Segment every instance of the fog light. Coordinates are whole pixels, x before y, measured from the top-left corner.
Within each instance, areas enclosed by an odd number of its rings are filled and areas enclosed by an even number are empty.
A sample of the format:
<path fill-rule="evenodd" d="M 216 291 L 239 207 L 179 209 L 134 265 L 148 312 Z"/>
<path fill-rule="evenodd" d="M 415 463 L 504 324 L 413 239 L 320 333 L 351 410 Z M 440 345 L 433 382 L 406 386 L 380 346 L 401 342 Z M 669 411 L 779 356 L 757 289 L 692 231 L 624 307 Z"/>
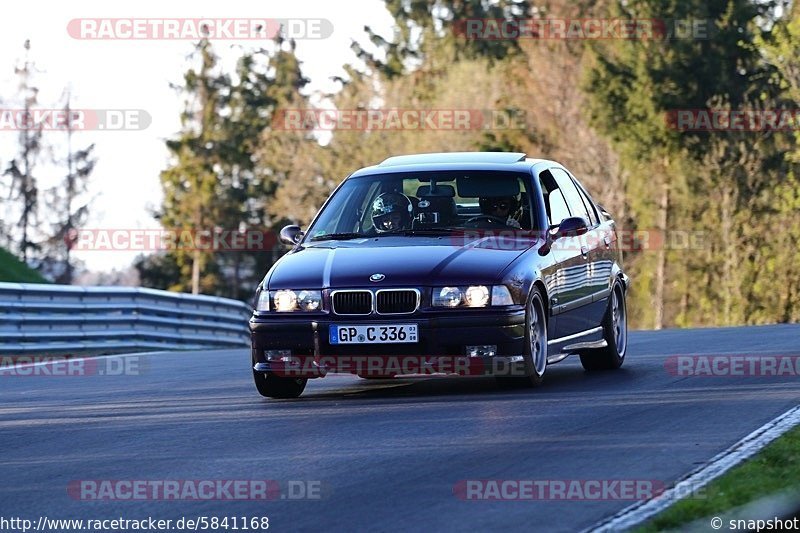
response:
<path fill-rule="evenodd" d="M 466 346 L 466 354 L 470 357 L 489 357 L 497 355 L 497 345 L 480 345 L 478 346 Z"/>
<path fill-rule="evenodd" d="M 265 356 L 268 361 L 272 361 L 291 362 L 292 358 L 291 350 L 265 350 L 264 353 Z"/>

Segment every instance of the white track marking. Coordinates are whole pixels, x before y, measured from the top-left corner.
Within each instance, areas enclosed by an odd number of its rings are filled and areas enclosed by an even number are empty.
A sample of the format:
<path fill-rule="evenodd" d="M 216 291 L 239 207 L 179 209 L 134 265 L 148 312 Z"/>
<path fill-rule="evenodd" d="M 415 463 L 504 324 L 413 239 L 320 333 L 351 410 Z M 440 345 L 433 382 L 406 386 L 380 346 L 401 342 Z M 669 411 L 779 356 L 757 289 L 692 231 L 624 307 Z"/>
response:
<path fill-rule="evenodd" d="M 699 489 L 737 465 L 754 455 L 768 444 L 796 426 L 800 424 L 800 406 L 797 406 L 757 429 L 724 451 L 718 454 L 707 463 L 677 481 L 674 486 Z M 585 532 L 605 532 L 625 530 L 640 524 L 654 516 L 678 501 L 678 490 L 674 487 L 667 490 L 656 498 L 631 505 L 613 516 L 583 531 Z"/>

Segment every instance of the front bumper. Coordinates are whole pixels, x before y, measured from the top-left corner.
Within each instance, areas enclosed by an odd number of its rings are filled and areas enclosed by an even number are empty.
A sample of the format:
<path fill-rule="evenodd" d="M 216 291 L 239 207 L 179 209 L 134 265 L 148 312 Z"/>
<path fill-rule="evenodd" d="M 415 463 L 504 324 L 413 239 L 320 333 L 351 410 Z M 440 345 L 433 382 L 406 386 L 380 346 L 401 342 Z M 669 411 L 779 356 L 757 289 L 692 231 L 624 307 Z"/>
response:
<path fill-rule="evenodd" d="M 311 378 L 322 377 L 328 373 L 352 373 L 367 376 L 386 376 L 415 374 L 504 375 L 523 371 L 519 368 L 525 348 L 525 311 L 521 309 L 496 311 L 438 313 L 432 317 L 421 314 L 375 318 L 356 318 L 324 316 L 306 317 L 300 316 L 254 317 L 250 320 L 253 366 L 255 371 Z M 400 323 L 414 323 L 418 325 L 419 342 L 412 344 L 384 344 L 338 345 L 329 343 L 329 325 L 391 325 Z M 466 346 L 487 346 L 497 346 L 494 356 L 470 357 L 466 354 Z M 290 353 L 290 357 L 267 357 L 266 351 Z"/>

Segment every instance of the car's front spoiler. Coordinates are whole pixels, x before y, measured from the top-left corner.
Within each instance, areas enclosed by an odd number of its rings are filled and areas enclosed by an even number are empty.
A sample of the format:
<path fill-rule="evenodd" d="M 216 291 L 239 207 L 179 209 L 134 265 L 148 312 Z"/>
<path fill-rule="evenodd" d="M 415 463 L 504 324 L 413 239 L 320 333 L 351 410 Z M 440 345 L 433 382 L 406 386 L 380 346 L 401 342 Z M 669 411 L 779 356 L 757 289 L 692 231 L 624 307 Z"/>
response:
<path fill-rule="evenodd" d="M 420 357 L 414 356 L 323 356 L 318 359 L 311 356 L 292 357 L 288 360 L 259 362 L 254 365 L 253 370 L 257 372 L 269 372 L 278 376 L 300 378 L 320 378 L 330 374 L 354 374 L 364 377 L 425 376 L 525 376 L 524 355 L 483 357 L 451 356 Z"/>

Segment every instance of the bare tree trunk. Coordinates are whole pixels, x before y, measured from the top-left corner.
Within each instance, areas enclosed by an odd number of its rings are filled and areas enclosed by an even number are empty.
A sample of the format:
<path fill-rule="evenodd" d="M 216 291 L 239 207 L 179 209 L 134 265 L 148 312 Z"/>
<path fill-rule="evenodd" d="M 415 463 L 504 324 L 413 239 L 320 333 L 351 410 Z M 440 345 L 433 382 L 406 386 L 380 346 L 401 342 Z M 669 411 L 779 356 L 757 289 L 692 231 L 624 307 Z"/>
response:
<path fill-rule="evenodd" d="M 35 204 L 33 198 L 34 193 L 31 174 L 31 134 L 26 127 L 22 133 L 23 156 L 22 161 L 23 165 L 21 181 L 21 191 L 23 203 L 23 209 L 20 221 L 22 232 L 21 250 L 23 262 L 27 264 L 29 243 L 29 228 L 31 224 L 31 217 Z M 30 100 L 25 94 L 24 114 L 26 120 L 30 120 L 31 113 Z M 26 60 L 25 71 L 25 75 L 27 78 L 28 65 Z"/>
<path fill-rule="evenodd" d="M 192 294 L 199 294 L 200 274 L 200 264 L 201 258 L 199 249 L 194 249 L 193 254 L 192 271 L 191 286 Z"/>
<path fill-rule="evenodd" d="M 686 283 L 683 283 L 684 291 L 683 291 L 680 303 L 680 315 L 683 323 L 685 324 L 685 318 L 687 314 L 689 306 L 689 290 L 690 284 Z"/>
<path fill-rule="evenodd" d="M 20 179 L 20 190 L 22 197 L 23 209 L 19 224 L 22 230 L 21 252 L 23 262 L 27 264 L 29 244 L 29 231 L 37 202 L 35 185 L 32 175 L 32 170 L 34 152 L 32 140 L 37 135 L 36 130 L 37 126 L 33 122 L 31 116 L 31 108 L 36 102 L 36 97 L 31 95 L 30 78 L 31 66 L 29 60 L 30 41 L 26 40 L 24 45 L 25 51 L 25 60 L 23 68 L 15 70 L 21 77 L 22 82 L 21 86 L 24 99 L 24 116 L 28 124 L 22 130 L 21 136 L 22 152 L 22 169 Z"/>
<path fill-rule="evenodd" d="M 721 208 L 721 234 L 724 260 L 723 267 L 723 278 L 722 282 L 723 296 L 723 325 L 732 325 L 732 319 L 733 293 L 735 289 L 735 282 L 733 278 L 736 265 L 735 247 L 731 241 L 733 227 L 731 209 L 731 193 L 727 185 L 725 187 L 722 195 Z"/>
<path fill-rule="evenodd" d="M 200 294 L 200 282 L 201 260 L 201 251 L 195 243 L 192 259 L 192 271 L 191 286 L 192 294 Z M 195 231 L 203 227 L 203 219 L 202 206 L 197 205 L 195 208 L 194 222 L 193 226 Z"/>
<path fill-rule="evenodd" d="M 75 180 L 73 160 L 72 145 L 73 128 L 71 123 L 72 121 L 72 111 L 70 105 L 70 93 L 68 93 L 66 106 L 67 126 L 67 163 L 68 169 L 66 199 L 66 214 L 67 218 L 66 225 L 65 237 L 64 241 L 66 245 L 64 283 L 71 286 L 73 279 L 73 270 L 71 262 L 71 234 L 74 224 L 72 210 L 72 204 L 76 193 L 75 188 Z"/>
<path fill-rule="evenodd" d="M 24 141 L 25 146 L 23 154 L 23 171 L 21 187 L 23 200 L 23 211 L 21 216 L 20 223 L 22 230 L 21 251 L 23 263 L 27 264 L 27 253 L 29 245 L 28 232 L 30 221 L 31 204 L 30 199 L 31 190 L 30 183 L 30 169 L 29 158 L 28 137 L 27 132 L 24 135 Z M 29 110 L 26 102 L 25 112 L 25 116 L 29 117 Z"/>
<path fill-rule="evenodd" d="M 666 244 L 668 237 L 668 221 L 669 199 L 670 191 L 668 170 L 669 166 L 668 160 L 665 157 L 661 194 L 658 205 L 658 225 L 663 237 L 662 243 L 657 253 L 657 262 L 654 283 L 654 302 L 655 306 L 654 323 L 654 329 L 659 330 L 663 328 L 664 322 L 664 296 L 666 261 Z"/>
<path fill-rule="evenodd" d="M 201 80 L 198 87 L 199 93 L 199 104 L 200 106 L 198 111 L 200 128 L 199 135 L 204 139 L 209 128 L 207 123 L 206 106 L 208 105 L 209 97 L 205 80 Z M 200 294 L 201 253 L 196 244 L 193 253 L 191 286 L 192 294 Z M 197 204 L 194 209 L 193 229 L 195 232 L 203 229 L 205 219 L 202 205 Z M 204 52 L 203 57 L 203 73 L 207 72 L 209 58 Z"/>
<path fill-rule="evenodd" d="M 241 251 L 235 252 L 234 261 L 234 279 L 232 292 L 231 297 L 237 299 L 240 286 L 241 282 Z"/>

